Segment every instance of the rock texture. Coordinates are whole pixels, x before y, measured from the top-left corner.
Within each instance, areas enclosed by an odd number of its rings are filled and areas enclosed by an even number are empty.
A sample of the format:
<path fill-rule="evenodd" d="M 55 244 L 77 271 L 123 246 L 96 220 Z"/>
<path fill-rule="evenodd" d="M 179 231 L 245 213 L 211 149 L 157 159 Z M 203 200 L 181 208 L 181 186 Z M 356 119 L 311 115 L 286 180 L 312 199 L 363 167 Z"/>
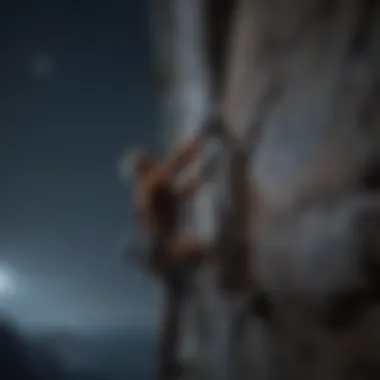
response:
<path fill-rule="evenodd" d="M 226 297 L 218 288 L 213 268 L 205 266 L 196 279 L 196 292 L 187 312 L 182 332 L 187 337 L 182 352 L 192 378 L 219 379 L 380 379 L 380 310 L 376 299 L 379 251 L 377 212 L 379 205 L 376 183 L 378 176 L 380 104 L 379 80 L 380 68 L 380 3 L 374 0 L 243 0 L 214 2 L 210 0 L 151 0 L 152 20 L 156 58 L 156 75 L 163 113 L 163 129 L 167 135 L 168 151 L 180 139 L 196 133 L 217 102 L 225 122 L 238 137 L 251 126 L 260 109 L 260 98 L 272 84 L 282 87 L 281 95 L 263 125 L 251 157 L 250 176 L 255 188 L 256 212 L 251 234 L 251 273 L 270 299 L 273 317 L 267 321 L 249 311 L 242 320 L 241 311 L 247 300 L 247 294 Z M 218 202 L 223 201 L 226 171 L 222 164 L 220 179 L 204 188 L 184 221 L 188 227 L 210 241 L 216 236 L 220 218 Z M 238 338 L 230 338 L 238 323 L 242 323 Z M 225 22 L 216 22 L 219 13 Z"/>

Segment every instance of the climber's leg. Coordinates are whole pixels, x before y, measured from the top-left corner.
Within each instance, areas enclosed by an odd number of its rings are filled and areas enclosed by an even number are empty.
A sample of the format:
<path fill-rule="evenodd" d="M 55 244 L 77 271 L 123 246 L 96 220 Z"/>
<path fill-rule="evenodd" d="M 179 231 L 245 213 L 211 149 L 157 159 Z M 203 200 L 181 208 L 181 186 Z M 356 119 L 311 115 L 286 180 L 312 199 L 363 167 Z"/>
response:
<path fill-rule="evenodd" d="M 160 375 L 162 379 L 174 379 L 179 376 L 182 370 L 180 365 L 177 360 L 177 353 L 179 338 L 180 319 L 186 295 L 189 290 L 191 279 L 204 254 L 205 245 L 196 240 L 182 236 L 173 240 L 169 246 L 173 256 L 172 262 L 167 264 L 171 267 L 166 268 L 164 281 L 165 285 L 167 304 L 164 317 L 163 328 L 161 339 L 161 362 Z"/>
<path fill-rule="evenodd" d="M 180 317 L 186 290 L 186 283 L 178 267 L 172 266 L 165 274 L 165 278 L 164 283 L 166 295 L 166 302 L 165 313 L 162 328 L 161 336 L 160 353 L 161 357 L 160 360 L 159 379 L 161 380 L 178 379 L 182 372 L 182 369 L 177 360 L 177 349 L 179 334 L 179 327 Z"/>

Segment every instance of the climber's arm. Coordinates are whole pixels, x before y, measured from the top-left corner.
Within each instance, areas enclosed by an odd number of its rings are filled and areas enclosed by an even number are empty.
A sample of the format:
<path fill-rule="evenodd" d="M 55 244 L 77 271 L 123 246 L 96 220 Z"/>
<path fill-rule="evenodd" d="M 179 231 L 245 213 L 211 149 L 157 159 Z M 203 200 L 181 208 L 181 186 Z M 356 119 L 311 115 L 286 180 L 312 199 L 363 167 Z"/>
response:
<path fill-rule="evenodd" d="M 200 151 L 201 145 L 201 141 L 199 137 L 194 137 L 187 140 L 179 146 L 179 147 L 174 153 L 164 164 L 167 169 L 174 175 L 178 174 L 178 173 L 184 169 L 192 162 L 193 162 L 196 157 Z"/>
<path fill-rule="evenodd" d="M 189 138 L 183 142 L 170 158 L 163 164 L 170 169 L 172 173 L 177 174 L 188 166 L 198 155 L 202 147 L 204 142 L 212 138 L 219 138 L 224 132 L 224 126 L 219 123 L 218 121 L 214 122 L 213 118 L 205 122 L 202 126 L 198 132 L 196 136 Z"/>
<path fill-rule="evenodd" d="M 219 156 L 215 155 L 208 159 L 205 163 L 196 174 L 195 174 L 178 186 L 178 191 L 181 195 L 184 200 L 186 200 L 195 195 L 204 184 L 210 180 L 215 173 L 217 168 L 218 162 L 218 157 Z"/>
<path fill-rule="evenodd" d="M 178 186 L 179 190 L 179 194 L 181 194 L 181 196 L 185 201 L 195 195 L 206 181 L 206 180 L 202 175 L 198 173 L 198 174 L 193 176 L 182 184 Z"/>

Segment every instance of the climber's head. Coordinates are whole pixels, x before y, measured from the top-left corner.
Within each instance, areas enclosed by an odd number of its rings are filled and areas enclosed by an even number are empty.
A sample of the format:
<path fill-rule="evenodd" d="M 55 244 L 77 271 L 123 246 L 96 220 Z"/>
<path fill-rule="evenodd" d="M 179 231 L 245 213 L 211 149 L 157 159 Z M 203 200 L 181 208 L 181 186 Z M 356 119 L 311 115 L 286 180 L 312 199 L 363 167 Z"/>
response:
<path fill-rule="evenodd" d="M 132 152 L 127 152 L 121 159 L 119 163 L 119 174 L 123 180 L 133 178 L 137 176 L 138 178 L 143 177 L 154 167 L 154 160 L 147 154 L 141 150 L 136 150 Z"/>

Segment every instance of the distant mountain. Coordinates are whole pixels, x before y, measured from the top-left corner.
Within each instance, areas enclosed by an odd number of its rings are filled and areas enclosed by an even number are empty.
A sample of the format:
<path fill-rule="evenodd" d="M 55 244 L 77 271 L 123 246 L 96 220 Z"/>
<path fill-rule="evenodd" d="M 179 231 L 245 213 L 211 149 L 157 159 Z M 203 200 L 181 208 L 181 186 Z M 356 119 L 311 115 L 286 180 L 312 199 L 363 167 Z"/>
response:
<path fill-rule="evenodd" d="M 0 379 L 14 379 L 37 380 L 29 362 L 24 344 L 16 329 L 10 324 L 7 322 L 3 321 L 0 325 Z"/>
<path fill-rule="evenodd" d="M 83 334 L 77 334 L 66 332 L 51 332 L 30 337 L 23 336 L 11 323 L 0 323 L 0 380 L 7 380 L 141 380 L 151 380 L 153 376 L 153 371 L 155 359 L 155 334 L 151 331 L 106 330 Z"/>
<path fill-rule="evenodd" d="M 71 371 L 68 380 L 82 380 L 82 378 L 92 380 L 94 375 L 90 375 L 92 372 L 97 374 L 95 380 L 149 380 L 152 378 L 156 355 L 156 346 L 155 348 L 156 334 L 151 330 L 146 330 L 132 331 L 124 329 L 106 329 L 87 333 L 77 334 L 66 332 L 52 332 L 34 338 L 35 342 L 48 348 L 59 356 L 64 364 L 64 367 Z"/>

